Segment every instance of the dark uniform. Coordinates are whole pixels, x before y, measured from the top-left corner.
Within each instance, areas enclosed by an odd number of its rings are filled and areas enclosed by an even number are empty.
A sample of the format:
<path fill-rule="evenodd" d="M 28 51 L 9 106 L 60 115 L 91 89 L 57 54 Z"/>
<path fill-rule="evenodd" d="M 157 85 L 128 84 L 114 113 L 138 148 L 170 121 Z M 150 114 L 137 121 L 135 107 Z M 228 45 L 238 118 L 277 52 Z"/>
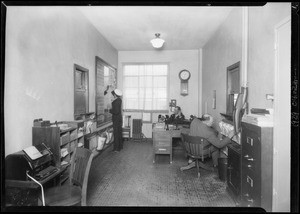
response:
<path fill-rule="evenodd" d="M 112 115 L 113 128 L 114 140 L 114 146 L 113 150 L 115 151 L 119 151 L 124 148 L 123 147 L 122 128 L 122 112 L 121 107 L 122 109 L 122 101 L 120 97 L 117 97 L 112 103 L 112 109 L 111 107 L 110 112 Z"/>
<path fill-rule="evenodd" d="M 175 114 L 172 114 L 169 119 L 169 123 L 180 123 L 178 124 L 182 123 L 185 119 L 185 117 L 181 112 L 181 114 L 176 116 Z"/>

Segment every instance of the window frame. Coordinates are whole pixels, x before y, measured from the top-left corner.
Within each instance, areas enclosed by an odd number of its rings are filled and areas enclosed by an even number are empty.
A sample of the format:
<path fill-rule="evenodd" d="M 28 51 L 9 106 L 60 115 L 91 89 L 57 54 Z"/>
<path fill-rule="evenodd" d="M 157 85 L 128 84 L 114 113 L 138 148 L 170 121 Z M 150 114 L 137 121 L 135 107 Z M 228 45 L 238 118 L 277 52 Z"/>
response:
<path fill-rule="evenodd" d="M 166 65 L 167 67 L 167 88 L 166 86 L 167 92 L 166 90 L 167 95 L 166 102 L 166 107 L 168 107 L 164 110 L 153 110 L 135 109 L 125 109 L 123 106 L 123 111 L 126 112 L 136 112 L 147 113 L 151 113 L 151 119 L 152 117 L 152 113 L 169 113 L 168 105 L 169 95 L 169 88 L 170 70 L 170 63 L 168 62 L 129 62 L 125 62 L 127 63 L 122 63 L 122 73 L 123 79 L 122 77 L 123 92 L 124 90 L 124 78 L 125 80 L 124 70 L 125 66 L 134 65 Z M 128 77 L 134 77 L 136 76 L 128 75 L 130 76 L 125 76 Z M 151 75 L 152 77 L 155 75 Z M 140 77 L 139 74 L 138 77 Z"/>

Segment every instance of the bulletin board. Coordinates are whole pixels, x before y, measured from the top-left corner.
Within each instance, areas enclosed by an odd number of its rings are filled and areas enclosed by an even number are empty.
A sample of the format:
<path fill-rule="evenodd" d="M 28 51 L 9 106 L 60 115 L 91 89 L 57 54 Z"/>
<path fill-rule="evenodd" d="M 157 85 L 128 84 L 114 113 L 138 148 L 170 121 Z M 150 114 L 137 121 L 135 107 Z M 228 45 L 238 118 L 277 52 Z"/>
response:
<path fill-rule="evenodd" d="M 95 87 L 96 85 L 95 104 L 96 104 L 95 109 L 97 128 L 102 126 L 112 121 L 112 116 L 109 112 L 110 107 L 111 109 L 111 104 L 113 97 L 111 93 L 117 86 L 117 72 L 116 68 L 113 67 L 97 56 L 96 57 L 95 69 L 96 73 L 95 76 L 96 82 Z"/>

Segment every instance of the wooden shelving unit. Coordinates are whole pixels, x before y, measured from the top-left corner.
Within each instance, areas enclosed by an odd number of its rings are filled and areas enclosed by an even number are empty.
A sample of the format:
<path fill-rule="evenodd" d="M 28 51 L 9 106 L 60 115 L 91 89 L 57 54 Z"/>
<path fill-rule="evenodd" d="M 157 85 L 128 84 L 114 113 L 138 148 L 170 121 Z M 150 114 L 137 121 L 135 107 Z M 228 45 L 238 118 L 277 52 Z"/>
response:
<path fill-rule="evenodd" d="M 78 129 L 74 127 L 69 128 L 62 131 L 59 127 L 32 127 L 33 144 L 34 146 L 43 143 L 49 147 L 53 153 L 54 157 L 54 162 L 56 167 L 63 167 L 63 172 L 61 175 L 60 183 L 62 184 L 64 182 L 69 178 L 69 172 L 71 157 L 74 152 L 76 147 L 83 147 L 84 143 L 83 144 L 84 139 L 83 134 L 79 133 Z"/>

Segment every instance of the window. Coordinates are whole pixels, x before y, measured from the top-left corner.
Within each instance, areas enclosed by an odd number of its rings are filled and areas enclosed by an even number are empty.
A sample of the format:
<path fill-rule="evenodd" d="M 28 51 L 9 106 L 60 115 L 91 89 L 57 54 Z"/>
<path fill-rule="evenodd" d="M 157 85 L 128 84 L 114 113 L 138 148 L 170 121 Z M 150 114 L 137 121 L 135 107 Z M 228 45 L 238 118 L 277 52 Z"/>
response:
<path fill-rule="evenodd" d="M 168 86 L 168 64 L 128 64 L 123 66 L 123 88 L 124 92 L 123 99 L 123 105 L 125 110 L 155 111 L 168 110 Z"/>
<path fill-rule="evenodd" d="M 78 119 L 76 118 L 81 114 L 87 113 L 89 108 L 88 107 L 89 98 L 88 95 L 88 88 L 89 90 L 88 83 L 88 74 L 89 70 L 80 66 L 76 64 L 74 64 L 74 119 Z"/>

